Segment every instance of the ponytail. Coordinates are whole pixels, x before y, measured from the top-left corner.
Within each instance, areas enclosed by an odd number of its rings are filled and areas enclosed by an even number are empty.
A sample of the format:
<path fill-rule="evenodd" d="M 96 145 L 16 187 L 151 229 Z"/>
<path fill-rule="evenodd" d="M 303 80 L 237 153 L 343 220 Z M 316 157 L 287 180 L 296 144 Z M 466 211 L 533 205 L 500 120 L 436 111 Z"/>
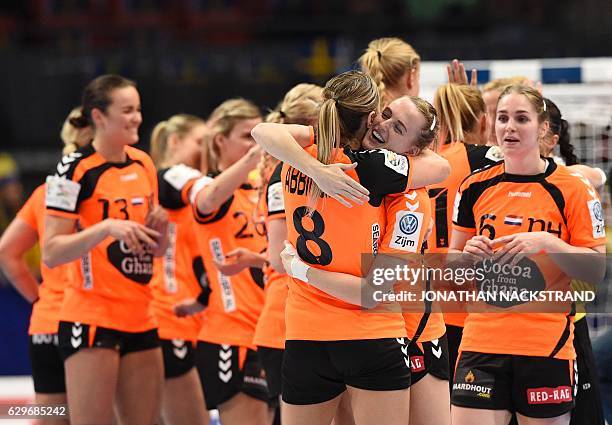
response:
<path fill-rule="evenodd" d="M 561 121 L 561 126 L 559 134 L 559 139 L 558 143 L 561 155 L 568 166 L 578 164 L 579 162 L 577 157 L 574 153 L 574 146 L 570 143 L 569 126 L 568 122 L 564 118 Z"/>
<path fill-rule="evenodd" d="M 156 167 L 160 168 L 162 164 L 165 160 L 167 150 L 168 138 L 169 135 L 167 129 L 168 125 L 168 121 L 160 121 L 154 128 L 151 135 L 150 146 L 150 155 Z"/>

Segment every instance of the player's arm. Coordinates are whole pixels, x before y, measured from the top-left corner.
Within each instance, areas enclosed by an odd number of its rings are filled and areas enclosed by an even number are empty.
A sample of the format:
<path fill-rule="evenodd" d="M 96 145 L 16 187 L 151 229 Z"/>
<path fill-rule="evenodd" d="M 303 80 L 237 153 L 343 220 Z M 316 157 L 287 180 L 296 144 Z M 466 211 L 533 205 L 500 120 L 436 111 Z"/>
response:
<path fill-rule="evenodd" d="M 337 200 L 347 207 L 351 206 L 349 201 L 359 205 L 368 199 L 368 190 L 357 182 L 346 175 L 344 171 L 355 168 L 356 164 L 323 164 L 302 149 L 314 143 L 311 127 L 306 126 L 269 123 L 260 123 L 254 127 L 251 133 L 256 142 L 268 153 L 281 161 L 286 163 L 310 177 L 324 193 Z"/>
<path fill-rule="evenodd" d="M 24 221 L 17 216 L 10 224 L 0 238 L 0 267 L 9 280 L 17 290 L 28 302 L 32 303 L 38 299 L 38 282 L 30 270 L 24 258 L 25 253 L 34 246 L 38 238 L 37 232 L 33 229 Z"/>
<path fill-rule="evenodd" d="M 232 276 L 237 274 L 247 268 L 263 268 L 266 262 L 266 255 L 261 253 L 255 252 L 243 247 L 239 247 L 231 251 L 226 254 L 223 263 L 213 260 L 217 269 L 226 276 Z"/>
<path fill-rule="evenodd" d="M 247 179 L 249 173 L 256 168 L 261 156 L 261 149 L 254 145 L 245 156 L 229 167 L 219 175 L 213 179 L 209 177 L 203 177 L 196 181 L 191 190 L 192 195 L 191 199 L 197 209 L 198 213 L 204 216 L 211 214 L 219 209 L 223 203 L 227 201 L 232 195 Z"/>
<path fill-rule="evenodd" d="M 280 255 L 284 248 L 284 242 L 287 238 L 287 226 L 286 219 L 276 219 L 268 222 L 267 226 L 268 242 L 268 247 L 267 251 L 268 255 L 268 260 L 271 266 L 279 273 L 286 273 L 282 260 Z"/>
<path fill-rule="evenodd" d="M 367 276 L 363 278 L 346 273 L 327 271 L 311 267 L 301 260 L 294 247 L 287 242 L 281 254 L 282 261 L 285 269 L 290 276 L 297 278 L 336 298 L 351 304 L 370 309 L 376 307 L 382 300 L 374 294 L 391 292 L 396 282 L 396 278 L 384 279 L 382 276 L 386 270 L 395 270 L 397 266 L 403 266 L 407 262 L 400 258 L 387 255 L 381 255 L 377 256 Z"/>
<path fill-rule="evenodd" d="M 589 180 L 589 181 L 594 188 L 598 190 L 604 185 L 607 179 L 605 172 L 601 169 L 597 167 L 592 167 L 585 165 L 580 164 L 576 164 L 568 167 L 569 169 L 577 172 Z"/>
<path fill-rule="evenodd" d="M 141 224 L 127 220 L 107 219 L 76 233 L 76 219 L 51 215 L 47 214 L 45 222 L 45 235 L 43 243 L 42 258 L 47 267 L 54 267 L 77 259 L 83 256 L 109 236 L 124 241 L 130 251 L 137 255 L 145 254 L 147 245 L 154 250 L 159 246 L 157 242 L 161 237 L 160 233 Z"/>
<path fill-rule="evenodd" d="M 417 156 L 411 157 L 410 165 L 411 167 L 411 178 L 409 184 L 409 188 L 419 188 L 434 184 L 440 183 L 447 179 L 451 172 L 451 168 L 449 162 L 444 158 L 429 149 L 425 149 Z"/>

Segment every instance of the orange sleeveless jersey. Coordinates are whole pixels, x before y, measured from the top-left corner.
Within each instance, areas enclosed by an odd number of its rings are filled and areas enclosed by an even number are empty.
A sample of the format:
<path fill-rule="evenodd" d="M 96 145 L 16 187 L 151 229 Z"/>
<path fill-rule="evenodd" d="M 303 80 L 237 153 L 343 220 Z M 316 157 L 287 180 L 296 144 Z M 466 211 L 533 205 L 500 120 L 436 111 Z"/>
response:
<path fill-rule="evenodd" d="M 461 142 L 455 142 L 450 144 L 442 146 L 440 150 L 440 155 L 449 161 L 451 168 L 451 174 L 446 180 L 438 184 L 429 186 L 428 190 L 434 215 L 434 226 L 427 242 L 427 253 L 445 253 L 449 250 L 452 225 L 452 213 L 456 194 L 462 181 L 474 171 L 496 162 L 504 158 L 496 153 L 498 148 L 494 147 L 465 144 Z M 462 326 L 468 313 L 444 313 L 444 320 L 447 324 L 455 326 Z"/>
<path fill-rule="evenodd" d="M 258 320 L 253 341 L 253 345 L 281 349 L 285 348 L 285 305 L 287 300 L 289 276 L 278 272 L 269 265 L 264 269 L 265 279 L 265 286 L 264 290 L 265 298 L 264 306 Z M 266 186 L 264 214 L 266 219 L 266 224 L 274 220 L 286 220 L 283 197 L 282 186 L 280 178 L 283 163 L 279 163 L 275 168 Z"/>
<path fill-rule="evenodd" d="M 361 254 L 372 255 L 378 245 L 380 235 L 379 208 L 385 195 L 392 193 L 403 193 L 409 185 L 410 175 L 410 162 L 406 157 L 384 150 L 377 150 L 357 152 L 346 149 L 336 149 L 332 162 L 349 164 L 357 162 L 357 168 L 347 173 L 350 177 L 359 182 L 370 191 L 370 203 L 348 209 L 333 199 L 325 198 L 318 200 L 311 218 L 306 213 L 310 201 L 309 193 L 313 183 L 311 179 L 292 167 L 284 165 L 281 176 L 288 228 L 288 239 L 296 248 L 301 259 L 316 268 L 362 276 Z M 344 302 L 292 277 L 289 281 L 289 292 L 286 309 L 286 331 L 288 340 L 343 340 L 372 339 L 407 336 L 402 313 L 377 313 L 364 311 L 361 307 Z M 316 144 L 305 149 L 313 157 L 317 156 Z"/>
<path fill-rule="evenodd" d="M 107 218 L 130 220 L 143 224 L 152 205 L 157 204 L 157 179 L 155 167 L 147 154 L 128 145 L 125 149 L 127 158 L 125 163 L 109 163 L 89 145 L 63 158 L 58 164 L 56 175 L 47 177 L 46 192 L 47 214 L 78 220 L 78 229 L 85 229 Z M 157 326 L 151 307 L 151 292 L 148 285 L 153 275 L 153 257 L 150 252 L 140 256 L 133 255 L 122 242 L 109 237 L 97 245 L 78 262 L 78 266 L 73 267 L 75 277 L 66 291 L 60 315 L 60 320 L 89 324 L 129 332 L 140 332 L 152 329 Z"/>
<path fill-rule="evenodd" d="M 203 216 L 193 207 L 196 220 L 195 233 L 212 292 L 210 296 L 209 303 L 203 314 L 203 324 L 197 339 L 211 343 L 235 345 L 254 348 L 253 340 L 256 324 L 264 303 L 263 276 L 261 269 L 252 268 L 246 269 L 233 276 L 225 276 L 216 269 L 213 259 L 223 263 L 225 255 L 236 248 L 242 247 L 255 252 L 263 252 L 266 246 L 264 225 L 256 225 L 253 221 L 253 214 L 258 198 L 258 190 L 248 183 L 244 183 L 217 211 Z M 192 190 L 192 204 L 198 192 L 214 180 L 210 177 L 205 176 L 196 181 Z"/>
<path fill-rule="evenodd" d="M 39 287 L 39 298 L 33 306 L 30 320 L 29 335 L 40 334 L 57 333 L 59 321 L 59 314 L 64 295 L 64 291 L 70 280 L 71 269 L 70 264 L 62 265 L 51 269 L 41 262 L 41 270 L 42 282 Z M 44 240 L 45 218 L 45 184 L 38 186 L 16 216 L 37 232 L 39 241 Z"/>
<path fill-rule="evenodd" d="M 581 247 L 593 247 L 604 244 L 606 240 L 601 204 L 595 191 L 587 180 L 572 172 L 566 166 L 560 166 L 547 159 L 547 169 L 544 173 L 533 176 L 521 176 L 505 174 L 503 161 L 474 173 L 463 182 L 457 197 L 453 221 L 455 229 L 487 235 L 492 239 L 502 236 L 521 232 L 538 231 L 549 231 L 570 245 Z M 573 316 L 568 305 L 567 313 L 470 313 L 466 319 L 460 350 L 489 353 L 550 357 L 572 360 L 575 356 L 573 344 Z M 546 278 L 553 273 L 556 279 L 549 282 L 570 281 L 559 269 L 550 265 L 541 271 Z"/>
<path fill-rule="evenodd" d="M 200 279 L 206 279 L 194 232 L 195 222 L 188 199 L 189 192 L 195 180 L 202 176 L 199 171 L 182 164 L 158 171 L 159 195 L 160 205 L 165 208 L 169 216 L 168 239 L 168 247 L 163 257 L 155 259 L 153 277 L 151 281 L 151 287 L 153 294 L 153 307 L 159 325 L 158 332 L 161 339 L 180 339 L 196 341 L 201 325 L 201 315 L 197 315 L 179 318 L 175 314 L 173 309 L 176 304 L 188 298 L 196 298 L 200 291 Z"/>
<path fill-rule="evenodd" d="M 383 254 L 387 253 L 410 254 L 420 254 L 432 218 L 430 201 L 426 189 L 422 188 L 403 194 L 389 195 L 384 198 L 384 235 L 381 241 L 379 252 Z M 412 312 L 404 311 L 403 316 L 405 321 L 408 338 L 412 340 L 415 336 L 422 320 L 426 320 L 426 324 L 417 341 L 428 341 L 442 337 L 446 331 L 443 318 L 441 313 L 430 313 L 426 319 L 423 314 Z"/>

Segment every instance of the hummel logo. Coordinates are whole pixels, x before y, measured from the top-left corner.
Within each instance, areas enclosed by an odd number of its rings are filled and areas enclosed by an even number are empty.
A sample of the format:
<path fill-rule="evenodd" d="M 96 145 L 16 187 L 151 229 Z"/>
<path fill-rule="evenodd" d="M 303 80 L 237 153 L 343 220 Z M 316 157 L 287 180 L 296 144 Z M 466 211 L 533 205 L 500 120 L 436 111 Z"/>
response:
<path fill-rule="evenodd" d="M 71 337 L 71 343 L 72 347 L 76 349 L 77 348 L 81 345 L 82 341 L 81 335 L 82 335 L 83 330 L 81 324 L 77 322 L 73 324 L 71 331 L 72 336 Z"/>
<path fill-rule="evenodd" d="M 75 152 L 68 155 L 62 157 L 61 161 L 57 164 L 57 168 L 58 176 L 62 176 L 63 175 L 69 170 L 70 166 L 69 164 L 70 164 L 82 156 L 82 154 L 77 152 Z"/>
<path fill-rule="evenodd" d="M 221 371 L 227 372 L 231 367 L 232 362 L 230 361 L 232 360 L 224 361 L 219 360 L 218 363 L 218 365 Z"/>
<path fill-rule="evenodd" d="M 218 376 L 223 382 L 228 383 L 232 377 L 232 372 L 231 370 L 226 373 L 220 372 L 219 372 Z"/>
<path fill-rule="evenodd" d="M 184 347 L 175 347 L 173 348 L 173 352 L 177 358 L 182 359 L 180 360 L 184 359 L 188 351 L 188 347 L 186 346 L 182 346 Z"/>

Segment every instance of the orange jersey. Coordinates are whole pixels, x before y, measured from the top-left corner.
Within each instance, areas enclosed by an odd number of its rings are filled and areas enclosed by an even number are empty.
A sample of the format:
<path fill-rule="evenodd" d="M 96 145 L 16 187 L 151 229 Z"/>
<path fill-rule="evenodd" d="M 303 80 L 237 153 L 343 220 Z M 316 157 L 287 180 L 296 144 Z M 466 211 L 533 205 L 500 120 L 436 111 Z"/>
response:
<path fill-rule="evenodd" d="M 384 235 L 381 241 L 379 250 L 380 254 L 391 253 L 405 254 L 410 253 L 420 255 L 432 218 L 430 202 L 426 188 L 413 190 L 405 194 L 389 195 L 384 198 Z M 408 338 L 412 340 L 419 332 L 418 341 L 429 341 L 443 336 L 445 332 L 445 326 L 441 313 L 431 313 L 426 316 L 420 313 L 404 311 L 403 316 L 405 321 Z"/>
<path fill-rule="evenodd" d="M 194 206 L 194 212 L 197 223 L 195 227 L 195 234 L 208 276 L 211 292 L 208 306 L 203 314 L 203 324 L 198 336 L 199 340 L 214 343 L 253 347 L 253 337 L 257 321 L 264 303 L 263 276 L 261 269 L 253 268 L 246 269 L 233 276 L 226 276 L 217 270 L 213 261 L 224 262 L 226 253 L 240 247 L 259 253 L 265 251 L 265 229 L 253 222 L 253 212 L 257 204 L 258 192 L 251 184 L 245 183 L 238 188 L 231 197 L 220 206 L 218 210 L 206 215 L 201 215 Z M 192 191 L 192 202 L 200 191 L 214 179 L 204 176 L 196 182 Z"/>
<path fill-rule="evenodd" d="M 165 208 L 169 215 L 168 238 L 168 247 L 163 257 L 155 259 L 153 277 L 151 281 L 151 287 L 153 294 L 153 307 L 159 326 L 158 331 L 160 338 L 169 340 L 173 339 L 196 340 L 201 326 L 201 318 L 199 314 L 178 319 L 173 310 L 174 306 L 185 299 L 197 297 L 200 291 L 200 283 L 202 279 L 206 279 L 202 262 L 194 232 L 195 224 L 188 197 L 190 189 L 197 178 L 202 177 L 200 172 L 184 165 L 178 165 L 158 171 L 159 195 L 160 205 Z"/>
<path fill-rule="evenodd" d="M 157 178 L 155 168 L 148 154 L 129 146 L 125 147 L 126 161 L 122 163 L 109 163 L 89 145 L 65 157 L 58 163 L 56 175 L 47 177 L 46 192 L 46 214 L 78 220 L 78 229 L 86 229 L 108 218 L 133 221 L 143 224 L 153 204 L 157 204 Z M 123 242 L 108 237 L 81 258 L 77 267 L 73 267 L 75 277 L 66 291 L 60 315 L 60 320 L 89 324 L 129 332 L 141 332 L 155 328 L 156 324 L 151 307 L 151 292 L 148 284 L 153 276 L 153 256 L 150 252 L 139 256 L 132 254 Z"/>
<path fill-rule="evenodd" d="M 39 299 L 34 303 L 30 320 L 29 335 L 40 334 L 57 333 L 59 321 L 59 314 L 64 295 L 64 291 L 69 282 L 71 269 L 70 264 L 50 268 L 41 262 L 41 270 L 42 282 L 39 288 Z M 42 241 L 44 237 L 45 221 L 45 184 L 39 185 L 16 215 L 38 233 L 38 240 Z"/>
<path fill-rule="evenodd" d="M 465 144 L 460 142 L 454 142 L 441 148 L 440 155 L 449 161 L 451 168 L 451 173 L 447 179 L 441 183 L 429 186 L 429 193 L 434 214 L 434 225 L 427 242 L 427 253 L 447 253 L 450 246 L 450 242 L 452 223 L 452 215 L 455 197 L 462 181 L 474 171 L 498 161 L 504 158 L 497 154 L 498 148 L 494 147 Z M 456 326 L 462 326 L 468 313 L 444 313 L 445 323 Z"/>
<path fill-rule="evenodd" d="M 596 192 L 587 180 L 571 172 L 567 167 L 557 165 L 551 160 L 547 160 L 547 168 L 544 173 L 532 176 L 512 175 L 504 172 L 504 162 L 499 163 L 474 173 L 463 182 L 456 200 L 453 222 L 456 229 L 488 236 L 492 239 L 520 232 L 545 231 L 553 234 L 569 244 L 578 247 L 593 247 L 604 244 L 606 240 L 601 205 Z M 573 319 L 569 303 L 565 313 L 470 313 L 466 320 L 460 349 L 464 351 L 549 357 L 572 359 L 575 355 L 572 343 Z M 563 282 L 569 284 L 569 278 L 549 262 L 545 268 L 539 267 L 547 282 Z"/>
<path fill-rule="evenodd" d="M 357 152 L 346 149 L 334 151 L 333 162 L 349 164 L 356 162 L 358 167 L 346 173 L 371 191 L 369 203 L 348 209 L 333 199 L 325 198 L 318 200 L 312 215 L 308 215 L 307 207 L 310 203 L 309 193 L 313 183 L 311 179 L 294 168 L 284 165 L 281 176 L 288 229 L 288 239 L 295 247 L 301 259 L 313 267 L 362 277 L 361 254 L 374 254 L 380 237 L 379 208 L 385 195 L 392 193 L 403 193 L 409 185 L 410 175 L 410 162 L 406 157 L 384 150 L 377 150 Z M 289 283 L 289 292 L 286 309 L 286 331 L 288 340 L 344 340 L 371 339 L 407 336 L 402 313 L 377 313 L 364 311 L 361 307 L 344 302 L 298 279 L 290 278 Z M 314 157 L 318 154 L 314 144 L 305 150 Z"/>
<path fill-rule="evenodd" d="M 264 306 L 258 320 L 253 341 L 253 345 L 281 349 L 285 348 L 285 305 L 287 300 L 289 275 L 278 272 L 269 265 L 264 269 L 265 281 L 264 295 L 265 297 Z M 264 212 L 266 224 L 273 220 L 286 220 L 282 186 L 280 178 L 283 163 L 279 163 L 272 173 L 264 191 L 265 203 Z"/>

